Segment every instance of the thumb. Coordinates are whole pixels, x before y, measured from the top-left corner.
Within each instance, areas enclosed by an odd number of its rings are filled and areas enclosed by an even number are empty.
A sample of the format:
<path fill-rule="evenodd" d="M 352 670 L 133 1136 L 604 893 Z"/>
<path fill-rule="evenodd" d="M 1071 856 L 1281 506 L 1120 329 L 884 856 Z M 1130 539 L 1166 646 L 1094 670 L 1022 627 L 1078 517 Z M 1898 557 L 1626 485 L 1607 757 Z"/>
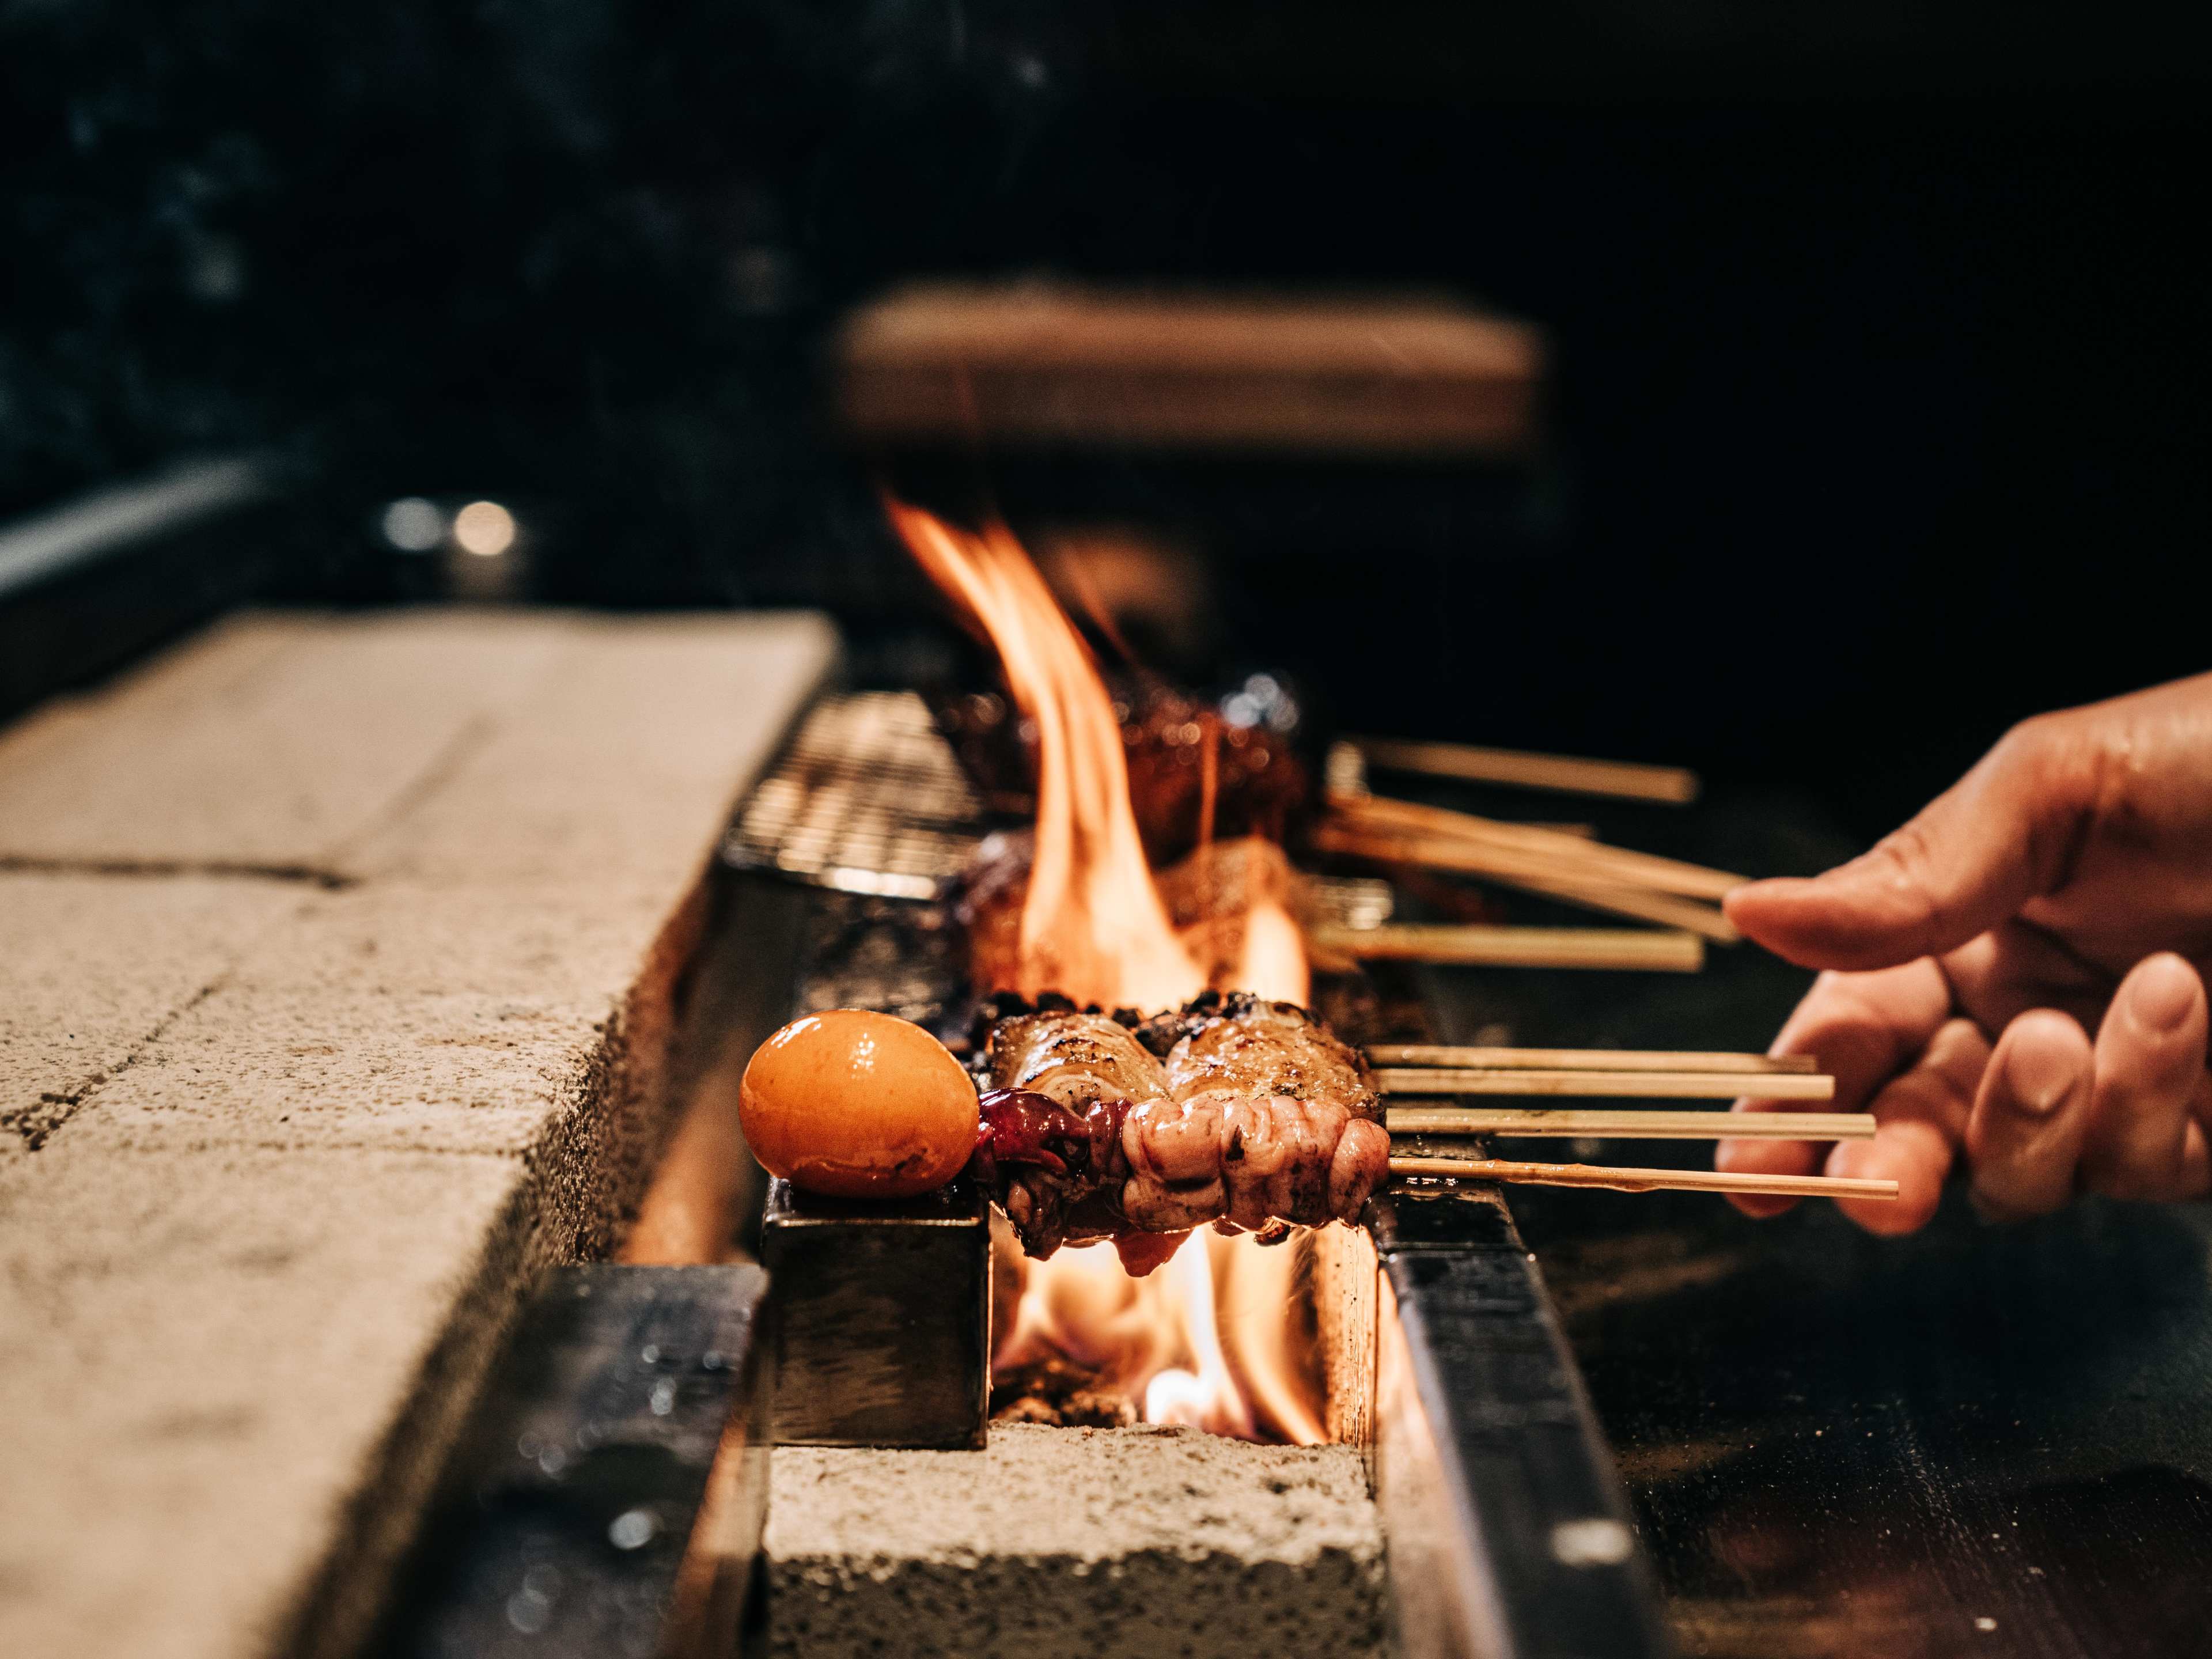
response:
<path fill-rule="evenodd" d="M 2027 899 L 2060 885 L 2088 816 L 2090 757 L 2062 717 L 2048 717 L 2017 726 L 1954 786 L 1864 854 L 1817 878 L 1766 880 L 1735 889 L 1723 901 L 1727 917 L 1742 933 L 1801 967 L 1847 970 L 1881 969 L 1950 951 L 2013 915 Z"/>

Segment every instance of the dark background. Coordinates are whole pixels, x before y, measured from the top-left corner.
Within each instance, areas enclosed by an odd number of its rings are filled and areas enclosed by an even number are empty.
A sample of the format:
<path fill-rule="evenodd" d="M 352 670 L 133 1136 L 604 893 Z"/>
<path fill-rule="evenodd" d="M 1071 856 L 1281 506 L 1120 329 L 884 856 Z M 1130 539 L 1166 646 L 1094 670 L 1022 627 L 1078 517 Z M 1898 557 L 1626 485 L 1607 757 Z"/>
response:
<path fill-rule="evenodd" d="M 821 340 L 843 308 L 908 274 L 1029 272 L 1215 283 L 1443 289 L 1541 324 L 1553 348 L 1546 456 L 1533 470 L 1484 476 L 1326 466 L 976 459 L 1019 517 L 1103 501 L 1168 525 L 1212 558 L 1228 604 L 1216 661 L 1291 667 L 1357 726 L 1698 765 L 1724 795 L 1808 794 L 1863 836 L 1911 810 L 2020 715 L 2204 667 L 2209 428 L 2201 256 L 2205 29 L 2146 7 L 1590 0 L 1560 7 L 757 0 L 1 4 L 0 523 L 196 453 L 267 453 L 294 483 L 255 582 L 275 596 L 378 603 L 420 586 L 372 531 L 380 503 L 399 494 L 490 495 L 514 504 L 533 540 L 532 597 L 609 605 L 823 603 L 868 641 L 906 628 L 930 603 L 881 530 L 867 459 L 841 452 L 819 415 Z"/>

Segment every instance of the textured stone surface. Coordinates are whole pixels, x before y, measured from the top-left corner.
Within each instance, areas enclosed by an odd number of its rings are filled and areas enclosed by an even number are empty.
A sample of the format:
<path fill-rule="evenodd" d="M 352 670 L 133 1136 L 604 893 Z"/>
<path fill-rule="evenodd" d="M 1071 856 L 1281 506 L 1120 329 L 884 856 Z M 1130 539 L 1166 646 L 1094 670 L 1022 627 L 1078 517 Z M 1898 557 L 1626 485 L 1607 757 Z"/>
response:
<path fill-rule="evenodd" d="M 738 622 L 716 615 L 635 621 L 526 612 L 416 611 L 347 623 L 278 614 L 231 621 L 110 688 L 37 712 L 0 738 L 0 864 L 238 868 L 352 877 L 408 873 L 471 881 L 615 878 L 632 883 L 687 873 L 700 851 L 683 805 L 757 768 L 792 715 L 787 684 L 819 675 L 831 646 L 827 626 L 805 616 Z"/>
<path fill-rule="evenodd" d="M 0 742 L 0 858 L 93 864 L 331 869 L 349 843 L 373 831 L 541 683 L 560 654 L 570 629 L 535 617 L 423 612 L 349 623 L 261 615 L 229 622 L 112 686 L 31 714 Z"/>
<path fill-rule="evenodd" d="M 143 1147 L 162 1145 L 369 1146 L 452 1151 L 521 1152 L 540 1132 L 550 1106 L 576 1109 L 593 1088 L 593 1055 L 629 1010 L 646 957 L 679 888 L 592 887 L 544 882 L 489 889 L 382 883 L 294 897 L 290 925 L 264 934 L 217 984 L 174 1018 L 100 1097 L 99 1108 L 75 1131 Z M 672 987 L 657 984 L 642 1000 L 664 1002 Z"/>
<path fill-rule="evenodd" d="M 303 906 L 303 892 L 283 884 L 213 878 L 153 880 L 44 873 L 0 873 L 0 1155 L 43 1141 L 91 1090 L 127 1066 L 179 1012 L 221 982 L 250 945 Z"/>
<path fill-rule="evenodd" d="M 686 878 L 699 859 L 698 823 L 671 804 L 726 797 L 731 775 L 751 775 L 766 760 L 795 712 L 781 687 L 820 672 L 824 630 L 797 622 L 761 628 L 747 647 L 746 672 L 733 672 L 730 622 L 709 617 L 655 622 L 650 678 L 641 680 L 635 645 L 619 623 L 578 623 L 551 671 L 532 688 L 531 719 L 499 721 L 454 754 L 450 775 L 344 855 L 344 867 L 362 874 L 471 883 L 599 878 L 612 875 L 632 884 Z M 590 756 L 589 790 L 579 790 L 575 769 L 579 756 Z"/>
<path fill-rule="evenodd" d="M 769 1528 L 770 1646 L 774 1654 L 817 1659 L 892 1653 L 1018 1659 L 1075 1653 L 1091 1659 L 1154 1659 L 1220 1655 L 1352 1659 L 1383 1651 L 1386 1587 L 1382 1534 L 1356 1448 L 1271 1449 L 1176 1429 L 1097 1431 L 1002 1425 L 984 1452 L 895 1452 L 781 1447 L 772 1455 Z"/>
<path fill-rule="evenodd" d="M 489 1304 L 530 1249 L 520 1167 L 509 1158 L 229 1151 L 119 1156 L 64 1139 L 0 1170 L 0 1322 L 11 1350 L 0 1367 L 0 1419 L 9 1425 L 6 1501 L 0 1504 L 0 1650 L 11 1654 L 222 1655 L 277 1650 L 313 1551 L 347 1529 L 349 1505 L 367 1492 L 364 1455 L 425 1464 L 442 1443 L 453 1403 L 423 1387 L 434 1349 L 451 1326 L 463 1346 L 495 1328 Z"/>
<path fill-rule="evenodd" d="M 346 619 L 270 617 L 231 623 L 122 683 L 0 732 L 0 1415 L 15 1444 L 0 1504 L 0 1652 L 201 1656 L 342 1653 L 357 1638 L 514 1301 L 538 1267 L 610 1248 L 662 1129 L 663 1075 L 686 966 L 705 914 L 697 880 L 731 804 L 835 654 L 829 629 L 806 617 L 630 619 L 398 613 Z"/>

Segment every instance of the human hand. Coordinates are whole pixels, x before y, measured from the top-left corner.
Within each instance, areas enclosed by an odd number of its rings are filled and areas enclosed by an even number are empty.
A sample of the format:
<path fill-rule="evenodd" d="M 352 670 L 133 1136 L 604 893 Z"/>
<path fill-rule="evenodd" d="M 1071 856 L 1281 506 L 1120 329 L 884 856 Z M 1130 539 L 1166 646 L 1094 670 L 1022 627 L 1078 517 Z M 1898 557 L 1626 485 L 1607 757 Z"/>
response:
<path fill-rule="evenodd" d="M 1978 1207 L 1996 1218 L 2026 1217 L 2054 1209 L 2084 1190 L 2136 1200 L 2180 1200 L 2212 1191 L 2205 975 L 2212 965 L 2212 674 L 2033 720 L 2014 729 L 1957 784 L 1864 855 L 1816 878 L 1759 881 L 1727 896 L 1726 915 L 1743 933 L 1793 963 L 1824 970 L 1773 1044 L 1776 1054 L 1813 1054 L 1836 1079 L 1835 1110 L 1871 1110 L 1880 1125 L 1873 1139 L 1821 1148 L 1801 1142 L 1723 1141 L 1716 1166 L 1744 1172 L 1871 1176 L 1898 1181 L 1897 1201 L 1840 1200 L 1855 1221 L 1877 1233 L 1907 1233 L 1928 1221 L 1962 1150 Z M 1749 1214 L 1777 1214 L 1795 1200 L 1738 1199 Z M 1779 1109 L 1783 1103 L 1743 1101 L 1738 1109 Z"/>

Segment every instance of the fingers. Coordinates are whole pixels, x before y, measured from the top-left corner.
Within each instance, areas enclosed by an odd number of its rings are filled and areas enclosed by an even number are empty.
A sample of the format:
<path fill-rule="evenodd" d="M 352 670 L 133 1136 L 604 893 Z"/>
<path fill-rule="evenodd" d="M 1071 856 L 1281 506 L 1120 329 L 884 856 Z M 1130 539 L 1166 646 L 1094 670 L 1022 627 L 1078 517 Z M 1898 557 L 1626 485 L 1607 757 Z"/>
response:
<path fill-rule="evenodd" d="M 1858 1111 L 1923 1053 L 1951 1011 L 1950 990 L 1936 963 L 1924 960 L 1875 974 L 1823 974 L 1784 1027 L 1771 1051 L 1777 1055 L 1811 1054 L 1836 1079 L 1836 1097 L 1819 1110 Z M 1714 1160 L 1717 1170 L 1765 1175 L 1808 1175 L 1819 1169 L 1824 1153 L 1816 1143 L 1763 1140 L 1722 1141 Z M 1770 1216 L 1791 1208 L 1796 1200 L 1734 1194 L 1729 1200 L 1748 1215 Z M 1747 1111 L 1788 1109 L 1797 1103 L 1753 1099 L 1738 1101 L 1735 1109 Z"/>
<path fill-rule="evenodd" d="M 1894 969 L 1867 973 L 1823 973 L 1783 1028 L 1771 1050 L 1774 1054 L 1811 1054 L 1835 1080 L 1834 1100 L 1816 1105 L 1820 1111 L 1862 1111 L 1890 1080 L 1921 1055 L 1953 1012 L 1953 994 L 1939 965 L 1925 958 Z"/>
<path fill-rule="evenodd" d="M 2094 753 L 2081 738 L 2080 722 L 2057 716 L 2016 727 L 1957 784 L 1863 856 L 1814 878 L 1757 882 L 1735 890 L 1723 901 L 1728 919 L 1745 935 L 1802 966 L 1853 971 L 1881 969 L 1950 951 L 2012 915 L 2024 901 L 2059 884 L 2094 793 Z"/>
<path fill-rule="evenodd" d="M 2084 960 L 2051 933 L 2015 920 L 2004 923 L 1941 957 L 1941 965 L 1960 1012 L 1975 1019 L 1987 1033 L 2001 1033 L 2017 1016 L 2033 1008 L 2054 1008 L 2072 1017 L 2087 1030 L 2095 1030 L 2117 988 L 2117 975 Z"/>
<path fill-rule="evenodd" d="M 2033 1010 L 2014 1019 L 1998 1040 L 1968 1125 L 1966 1145 L 1972 1171 L 1972 1196 L 1977 1208 L 1991 1219 L 2022 1218 L 2055 1210 L 2071 1200 L 2076 1189 L 2077 1170 L 2089 1126 L 2094 1061 L 2089 1042 L 2079 1023 L 2055 1010 Z"/>
<path fill-rule="evenodd" d="M 2084 1180 L 2089 1189 L 2118 1198 L 2159 1201 L 2200 1195 L 2209 1186 L 2204 1137 L 2192 1119 L 2192 1108 L 2206 1091 L 2206 993 L 2197 973 L 2186 961 L 2172 953 L 2159 953 L 2143 960 L 2125 977 L 2099 1030 L 2094 1050 L 2093 1097 L 2082 1160 Z"/>
<path fill-rule="evenodd" d="M 1870 1107 L 1879 1126 L 1873 1140 L 1837 1143 L 1827 1159 L 1825 1172 L 1831 1176 L 1894 1180 L 1899 1189 L 1895 1200 L 1838 1200 L 1837 1206 L 1859 1225 L 1878 1235 L 1899 1235 L 1916 1231 L 1934 1217 L 1991 1057 L 1990 1045 L 1978 1026 L 1965 1018 L 1954 1018 L 1942 1025 L 1914 1065 L 1883 1088 Z"/>
<path fill-rule="evenodd" d="M 1939 1030 L 1917 1063 L 1881 1091 L 1871 1107 L 1881 1125 L 1872 1142 L 1839 1144 L 1827 1158 L 1826 1174 L 1895 1179 L 1901 1190 L 1893 1205 L 1848 1201 L 1838 1206 L 1871 1231 L 1909 1232 L 1932 1217 L 1963 1134 L 1976 1206 L 1990 1218 L 2019 1219 L 2057 1210 L 2083 1188 L 2126 1199 L 2171 1201 L 2212 1191 L 2212 1162 L 2202 1120 L 2212 1117 L 2212 1082 L 2206 1078 L 2207 996 L 2198 973 L 2183 958 L 2164 952 L 2136 965 L 2111 1003 L 2094 1047 L 2078 1020 L 2055 1008 L 2032 1008 L 2010 1021 L 1992 1052 L 1971 1021 L 1954 1018 Z"/>

